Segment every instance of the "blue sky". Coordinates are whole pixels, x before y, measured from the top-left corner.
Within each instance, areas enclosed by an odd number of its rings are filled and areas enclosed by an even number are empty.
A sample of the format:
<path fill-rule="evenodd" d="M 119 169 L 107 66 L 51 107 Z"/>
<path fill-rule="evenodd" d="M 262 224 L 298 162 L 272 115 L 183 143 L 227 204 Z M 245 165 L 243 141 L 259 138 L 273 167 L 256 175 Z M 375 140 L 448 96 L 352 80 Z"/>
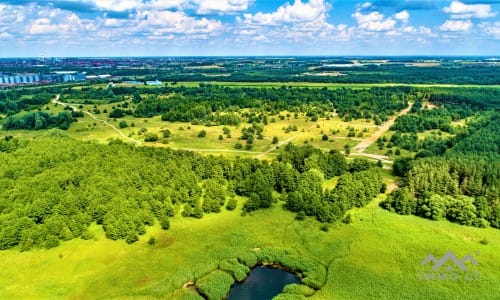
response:
<path fill-rule="evenodd" d="M 348 1 L 336 0 L 96 0 L 56 0 L 50 1 L 0 0 L 0 57 L 48 56 L 164 56 L 193 55 L 197 56 L 214 55 L 500 55 L 500 0 L 463 0 L 459 1 L 399 0 Z"/>

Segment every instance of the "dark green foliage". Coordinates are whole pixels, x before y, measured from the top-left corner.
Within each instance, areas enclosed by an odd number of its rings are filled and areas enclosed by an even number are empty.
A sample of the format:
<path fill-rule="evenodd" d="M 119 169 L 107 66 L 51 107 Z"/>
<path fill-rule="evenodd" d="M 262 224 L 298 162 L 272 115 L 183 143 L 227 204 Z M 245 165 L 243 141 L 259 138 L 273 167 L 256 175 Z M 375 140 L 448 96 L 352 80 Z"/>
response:
<path fill-rule="evenodd" d="M 264 108 L 268 111 L 294 110 L 304 114 L 314 122 L 320 116 L 332 111 L 334 106 L 340 116 L 347 119 L 370 118 L 379 115 L 387 116 L 407 106 L 406 98 L 416 93 L 413 89 L 406 87 L 397 87 L 358 89 L 275 88 L 253 88 L 235 87 L 229 88 L 217 85 L 201 84 L 199 87 L 172 86 L 142 90 L 143 96 L 137 96 L 137 91 L 132 88 L 116 87 L 109 91 L 94 89 L 79 90 L 71 89 L 64 97 L 84 102 L 88 99 L 102 99 L 107 102 L 115 102 L 121 96 L 132 96 L 137 106 L 133 114 L 138 117 L 150 117 L 161 114 L 163 121 L 173 121 L 204 123 L 210 123 L 222 125 L 239 125 L 245 117 L 248 123 L 267 123 L 267 116 L 255 113 L 246 113 L 241 116 L 235 113 L 236 109 L 251 108 L 257 109 Z M 157 97 L 160 95 L 169 95 L 169 97 Z M 88 93 L 87 97 L 83 96 Z"/>
<path fill-rule="evenodd" d="M 197 136 L 198 138 L 202 138 L 206 137 L 206 131 L 204 130 L 202 130 L 198 132 Z"/>
<path fill-rule="evenodd" d="M 412 167 L 413 159 L 408 157 L 403 157 L 405 158 L 399 158 L 394 161 L 393 166 L 393 171 L 394 175 L 402 177 L 406 175 L 406 174 Z"/>
<path fill-rule="evenodd" d="M 33 130 L 38 130 L 50 128 L 59 128 L 65 130 L 67 130 L 72 122 L 76 121 L 75 120 L 70 112 L 66 111 L 61 112 L 56 115 L 51 115 L 45 112 L 38 111 L 36 112 L 30 112 L 19 115 L 9 116 L 3 125 L 3 129 L 10 130 L 24 129 Z"/>
<path fill-rule="evenodd" d="M 50 88 L 41 88 L 36 90 L 24 89 L 18 89 L 7 91 L 0 91 L 0 114 L 13 115 L 21 111 L 33 109 L 49 103 L 52 98 L 54 98 L 54 94 L 52 93 Z"/>
<path fill-rule="evenodd" d="M 380 203 L 380 206 L 384 208 L 402 215 L 410 215 L 415 213 L 416 211 L 417 204 L 416 200 L 411 193 L 407 188 L 401 188 L 395 190 L 387 196 L 387 199 Z"/>
<path fill-rule="evenodd" d="M 147 142 L 155 142 L 159 140 L 157 139 L 159 139 L 157 134 L 151 133 L 147 133 L 145 136 L 144 141 Z"/>
<path fill-rule="evenodd" d="M 161 215 L 159 219 L 160 225 L 163 230 L 168 230 L 170 227 L 170 222 L 169 218 L 165 215 Z"/>
<path fill-rule="evenodd" d="M 232 197 L 228 200 L 228 203 L 226 205 L 226 209 L 230 211 L 234 210 L 236 207 L 237 206 L 237 202 L 236 198 Z"/>
<path fill-rule="evenodd" d="M 126 121 L 120 121 L 119 124 L 119 126 L 121 129 L 129 127 L 128 126 L 128 125 Z"/>

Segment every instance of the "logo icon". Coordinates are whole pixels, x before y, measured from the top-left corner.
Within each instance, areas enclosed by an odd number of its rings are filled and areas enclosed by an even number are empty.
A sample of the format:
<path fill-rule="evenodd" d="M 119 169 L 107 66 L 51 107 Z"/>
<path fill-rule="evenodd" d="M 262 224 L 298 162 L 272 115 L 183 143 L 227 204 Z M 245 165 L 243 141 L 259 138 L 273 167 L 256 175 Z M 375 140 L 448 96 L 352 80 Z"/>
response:
<path fill-rule="evenodd" d="M 478 261 L 471 255 L 467 254 L 460 260 L 452 251 L 448 251 L 444 256 L 439 259 L 432 254 L 430 254 L 421 261 L 420 266 L 428 268 L 429 263 L 432 266 L 430 270 L 423 271 L 419 274 L 421 279 L 428 280 L 477 280 L 479 277 L 479 272 L 474 268 L 479 265 Z"/>

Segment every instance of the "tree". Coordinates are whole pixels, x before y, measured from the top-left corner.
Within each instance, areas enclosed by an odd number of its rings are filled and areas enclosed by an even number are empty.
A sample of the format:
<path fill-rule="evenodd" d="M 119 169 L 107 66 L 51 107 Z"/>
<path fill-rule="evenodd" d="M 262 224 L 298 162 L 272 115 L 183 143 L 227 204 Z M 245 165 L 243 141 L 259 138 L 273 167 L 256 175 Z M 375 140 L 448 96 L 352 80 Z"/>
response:
<path fill-rule="evenodd" d="M 272 144 L 278 144 L 279 139 L 278 138 L 277 136 L 274 136 L 272 140 Z"/>
<path fill-rule="evenodd" d="M 128 125 L 126 121 L 120 121 L 119 124 L 119 126 L 121 129 L 129 127 L 128 126 Z"/>
<path fill-rule="evenodd" d="M 198 132 L 197 136 L 198 138 L 202 138 L 206 137 L 206 131 L 204 130 L 202 130 Z"/>

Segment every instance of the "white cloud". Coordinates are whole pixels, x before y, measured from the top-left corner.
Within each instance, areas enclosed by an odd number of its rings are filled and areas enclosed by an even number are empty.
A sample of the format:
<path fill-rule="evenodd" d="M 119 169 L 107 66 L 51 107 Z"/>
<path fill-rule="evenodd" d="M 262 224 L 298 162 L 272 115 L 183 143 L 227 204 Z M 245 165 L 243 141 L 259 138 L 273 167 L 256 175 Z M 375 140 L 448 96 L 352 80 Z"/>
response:
<path fill-rule="evenodd" d="M 372 12 L 368 14 L 363 14 L 358 11 L 351 16 L 357 21 L 359 28 L 364 29 L 370 31 L 389 31 L 395 28 L 396 22 L 392 17 L 387 18 L 382 14 L 378 12 Z"/>
<path fill-rule="evenodd" d="M 92 0 L 92 2 L 97 8 L 110 11 L 119 11 L 117 12 L 132 10 L 142 7 L 143 3 L 142 0 Z"/>
<path fill-rule="evenodd" d="M 498 21 L 494 23 L 484 22 L 480 24 L 479 25 L 482 31 L 488 35 L 490 35 L 495 39 L 500 40 L 500 21 Z"/>
<path fill-rule="evenodd" d="M 149 0 L 87 0 L 100 10 L 122 12 L 126 11 L 147 10 L 158 10 L 173 9 L 182 10 L 187 8 L 196 10 L 197 14 L 222 14 L 239 12 L 247 10 L 254 0 Z"/>
<path fill-rule="evenodd" d="M 184 12 L 177 11 L 175 12 L 166 10 L 164 11 L 149 11 L 139 12 L 136 19 L 137 23 L 136 29 L 140 31 L 151 32 L 172 33 L 183 34 L 211 34 L 220 31 L 223 27 L 221 22 L 217 20 L 212 20 L 205 18 L 200 19 L 186 15 Z"/>
<path fill-rule="evenodd" d="M 232 13 L 244 11 L 248 10 L 249 6 L 253 4 L 254 0 L 196 0 L 198 6 L 196 10 L 198 14 L 206 14 L 217 13 L 221 14 L 226 13 Z"/>
<path fill-rule="evenodd" d="M 244 22 L 248 24 L 265 25 L 280 25 L 286 23 L 295 23 L 314 22 L 320 19 L 324 21 L 326 18 L 326 14 L 330 7 L 324 0 L 310 0 L 304 4 L 301 0 L 295 0 L 294 4 L 287 3 L 279 7 L 276 12 L 268 13 L 247 14 L 244 15 Z"/>
<path fill-rule="evenodd" d="M 491 10 L 491 5 L 483 4 L 474 4 L 468 5 L 463 3 L 459 1 L 453 1 L 449 6 L 444 8 L 443 11 L 450 14 L 452 19 L 459 19 L 482 18 L 488 18 L 496 16 L 497 12 L 493 13 Z"/>
<path fill-rule="evenodd" d="M 394 15 L 395 19 L 400 21 L 404 23 L 407 23 L 409 21 L 410 15 L 407 10 L 402 10 L 404 11 L 399 12 Z"/>
<path fill-rule="evenodd" d="M 446 20 L 440 27 L 441 32 L 442 31 L 451 31 L 455 32 L 462 31 L 468 31 L 473 25 L 471 21 L 469 20 L 461 21 L 463 20 Z"/>

